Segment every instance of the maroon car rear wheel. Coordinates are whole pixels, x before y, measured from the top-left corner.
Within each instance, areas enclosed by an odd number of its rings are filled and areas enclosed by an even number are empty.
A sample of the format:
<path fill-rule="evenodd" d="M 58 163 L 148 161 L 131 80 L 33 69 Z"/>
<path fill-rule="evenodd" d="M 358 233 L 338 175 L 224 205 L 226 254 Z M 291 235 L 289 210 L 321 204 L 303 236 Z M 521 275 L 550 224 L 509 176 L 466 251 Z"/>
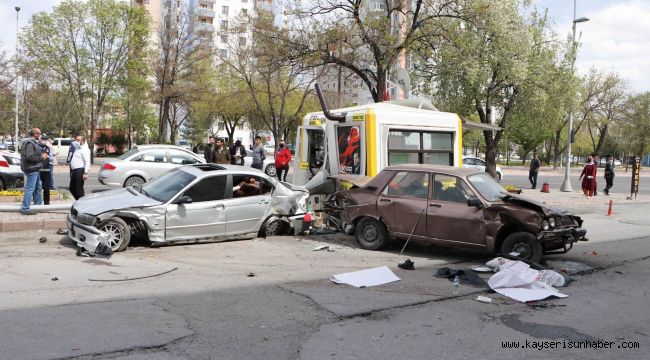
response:
<path fill-rule="evenodd" d="M 359 221 L 356 228 L 357 229 L 356 234 L 357 240 L 362 248 L 370 250 L 378 250 L 385 246 L 387 241 L 387 236 L 385 227 L 379 220 L 367 217 Z"/>

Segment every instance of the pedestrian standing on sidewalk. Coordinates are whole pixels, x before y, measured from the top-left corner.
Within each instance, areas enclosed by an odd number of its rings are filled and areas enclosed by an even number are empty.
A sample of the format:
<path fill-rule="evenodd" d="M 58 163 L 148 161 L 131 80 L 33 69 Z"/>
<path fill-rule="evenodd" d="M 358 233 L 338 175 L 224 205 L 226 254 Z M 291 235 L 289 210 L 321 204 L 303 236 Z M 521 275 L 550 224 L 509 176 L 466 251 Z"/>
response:
<path fill-rule="evenodd" d="M 264 159 L 266 159 L 265 150 L 262 144 L 261 137 L 256 135 L 255 140 L 255 147 L 251 150 L 253 151 L 252 158 L 252 163 L 251 167 L 255 168 L 262 171 Z"/>
<path fill-rule="evenodd" d="M 50 175 L 50 189 L 52 190 L 56 190 L 56 187 L 54 183 L 54 176 L 53 178 L 54 171 L 54 167 L 57 163 L 57 156 L 59 152 L 53 146 L 53 140 L 51 137 L 47 139 L 46 143 L 49 149 L 49 153 Z"/>
<path fill-rule="evenodd" d="M 211 134 L 208 138 L 208 143 L 204 149 L 204 157 L 207 163 L 213 163 L 214 141 L 215 143 L 214 138 Z"/>
<path fill-rule="evenodd" d="M 246 151 L 245 147 L 241 144 L 241 140 L 236 140 L 234 145 L 231 146 L 229 150 L 230 151 L 231 159 L 231 164 L 235 165 L 239 165 L 243 166 L 245 162 Z"/>
<path fill-rule="evenodd" d="M 44 157 L 42 161 L 43 163 L 41 169 L 39 170 L 40 178 L 42 184 L 43 196 L 43 201 L 44 205 L 50 205 L 50 191 L 51 187 L 50 180 L 51 176 L 50 157 L 50 153 L 51 149 L 48 143 L 48 137 L 46 134 L 42 134 L 39 144 L 41 149 L 42 153 L 47 155 L 47 157 Z"/>
<path fill-rule="evenodd" d="M 613 186 L 614 176 L 615 178 L 614 162 L 611 155 L 607 155 L 606 157 L 606 161 L 604 173 L 604 177 L 606 182 L 606 186 L 603 192 L 605 195 L 609 196 L 609 191 Z"/>
<path fill-rule="evenodd" d="M 75 151 L 70 162 L 71 175 L 70 182 L 70 191 L 74 198 L 77 200 L 85 195 L 84 187 L 84 183 L 87 179 L 90 168 L 90 151 L 88 147 L 84 136 L 79 136 L 79 146 Z"/>
<path fill-rule="evenodd" d="M 593 196 L 594 192 L 596 188 L 596 165 L 593 161 L 591 156 L 587 156 L 587 164 L 585 165 L 579 178 L 582 180 L 582 189 L 584 196 L 590 197 Z"/>
<path fill-rule="evenodd" d="M 279 149 L 275 157 L 275 164 L 277 176 L 280 181 L 286 182 L 286 178 L 289 170 L 289 164 L 291 160 L 291 153 L 289 149 L 287 149 L 284 140 L 282 140 L 279 145 Z M 282 176 L 284 172 L 284 177 Z"/>
<path fill-rule="evenodd" d="M 531 160 L 529 171 L 529 180 L 533 189 L 536 189 L 537 181 L 538 174 L 541 163 L 538 157 L 536 151 L 534 154 L 533 152 L 533 157 Z"/>
<path fill-rule="evenodd" d="M 599 162 L 598 158 L 598 154 L 594 153 L 592 153 L 591 156 L 593 162 L 595 166 L 595 171 L 593 175 L 594 179 L 593 191 L 592 195 L 595 196 L 597 196 L 597 180 L 596 182 L 597 176 L 597 171 Z"/>
<path fill-rule="evenodd" d="M 219 164 L 230 164 L 231 160 L 230 151 L 223 144 L 223 139 L 216 139 L 215 143 L 215 147 L 213 153 L 213 162 Z"/>
<path fill-rule="evenodd" d="M 26 215 L 33 215 L 36 213 L 30 210 L 30 205 L 33 198 L 34 205 L 42 205 L 41 191 L 40 170 L 43 165 L 43 160 L 47 158 L 47 155 L 42 153 L 41 148 L 38 142 L 42 132 L 37 128 L 32 128 L 29 133 L 31 137 L 23 142 L 21 146 L 21 168 L 24 173 L 26 178 L 24 194 L 21 210 L 21 214 Z"/>

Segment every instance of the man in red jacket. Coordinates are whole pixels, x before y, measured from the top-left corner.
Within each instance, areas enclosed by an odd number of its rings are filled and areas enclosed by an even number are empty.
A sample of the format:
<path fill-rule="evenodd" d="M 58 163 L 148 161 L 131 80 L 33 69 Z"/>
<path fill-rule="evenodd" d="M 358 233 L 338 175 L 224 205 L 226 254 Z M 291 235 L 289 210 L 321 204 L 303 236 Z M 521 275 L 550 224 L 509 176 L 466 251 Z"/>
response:
<path fill-rule="evenodd" d="M 284 140 L 282 140 L 279 145 L 279 149 L 275 156 L 275 164 L 278 180 L 286 182 L 286 178 L 288 173 L 289 168 L 289 164 L 291 160 L 291 153 L 289 149 L 287 149 Z M 282 176 L 284 171 L 284 177 Z"/>

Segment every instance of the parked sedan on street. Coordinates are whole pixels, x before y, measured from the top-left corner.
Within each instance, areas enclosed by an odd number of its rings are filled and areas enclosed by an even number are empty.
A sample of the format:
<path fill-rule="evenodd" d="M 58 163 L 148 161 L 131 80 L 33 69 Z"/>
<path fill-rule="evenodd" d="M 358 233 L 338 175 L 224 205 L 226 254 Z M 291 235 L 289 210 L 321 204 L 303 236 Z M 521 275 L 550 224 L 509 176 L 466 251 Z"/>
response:
<path fill-rule="evenodd" d="M 486 166 L 486 162 L 481 159 L 476 157 L 464 156 L 463 159 L 463 167 L 465 168 L 474 169 L 485 172 Z M 497 177 L 496 179 L 499 183 L 503 178 L 503 174 L 501 168 L 498 166 L 496 166 L 496 175 Z"/>
<path fill-rule="evenodd" d="M 279 182 L 258 170 L 231 165 L 198 164 L 175 168 L 145 184 L 141 188 L 131 187 L 90 194 L 75 202 L 67 219 L 68 234 L 77 244 L 92 253 L 103 247 L 110 247 L 112 251 L 126 250 L 132 235 L 138 235 L 154 245 L 183 242 L 218 241 L 275 235 L 301 223 L 307 210 L 306 201 L 309 194 L 305 188 Z"/>
<path fill-rule="evenodd" d="M 187 150 L 177 146 L 167 145 L 139 145 L 115 159 L 108 160 L 101 165 L 98 175 L 99 182 L 104 185 L 117 187 L 140 186 L 155 177 L 160 175 L 173 168 L 179 166 L 206 162 L 204 158 Z"/>
<path fill-rule="evenodd" d="M 582 229 L 582 219 L 563 210 L 554 208 L 509 194 L 487 173 L 475 170 L 443 166 L 417 165 L 388 166 L 362 187 L 336 192 L 336 203 L 343 211 L 343 220 L 355 228 L 357 240 L 363 248 L 375 250 L 383 247 L 391 237 L 424 241 L 442 246 L 483 250 L 492 254 L 518 252 L 521 257 L 539 262 L 543 254 L 564 253 L 570 250 L 577 241 L 585 240 L 586 230 Z"/>
<path fill-rule="evenodd" d="M 5 190 L 9 188 L 24 187 L 24 174 L 21 168 L 21 157 L 14 152 L 1 150 L 0 153 L 0 190 Z"/>

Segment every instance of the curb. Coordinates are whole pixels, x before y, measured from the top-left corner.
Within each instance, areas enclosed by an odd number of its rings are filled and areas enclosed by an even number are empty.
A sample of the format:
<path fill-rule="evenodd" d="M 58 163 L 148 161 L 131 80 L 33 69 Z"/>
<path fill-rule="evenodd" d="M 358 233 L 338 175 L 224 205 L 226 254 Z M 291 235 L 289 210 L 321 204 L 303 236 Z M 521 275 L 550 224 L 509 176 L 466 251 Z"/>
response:
<path fill-rule="evenodd" d="M 61 219 L 36 219 L 14 220 L 0 220 L 0 232 L 13 232 L 18 231 L 41 230 L 56 230 L 59 228 L 65 228 L 67 227 L 65 218 Z"/>

